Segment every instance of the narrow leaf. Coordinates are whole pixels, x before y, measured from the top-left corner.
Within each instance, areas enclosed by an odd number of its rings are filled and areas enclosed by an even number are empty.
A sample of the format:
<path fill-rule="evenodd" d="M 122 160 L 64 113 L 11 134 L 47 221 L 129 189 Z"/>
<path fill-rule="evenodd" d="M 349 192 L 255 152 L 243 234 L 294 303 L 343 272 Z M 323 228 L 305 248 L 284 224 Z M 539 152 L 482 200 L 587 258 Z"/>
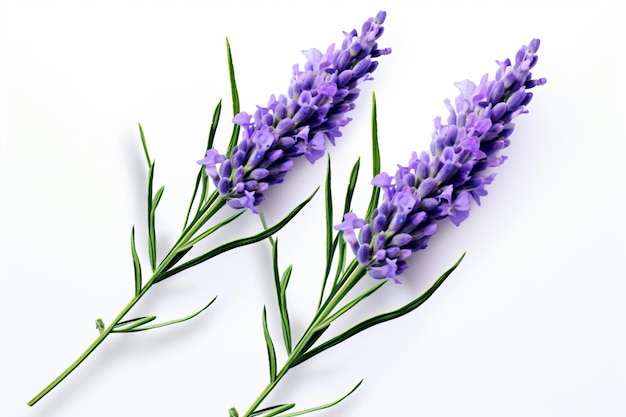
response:
<path fill-rule="evenodd" d="M 215 137 L 219 122 L 219 119 L 221 114 L 222 100 L 220 99 L 213 113 L 212 120 L 207 142 L 206 150 L 213 148 L 213 145 Z M 233 72 L 233 78 L 234 76 L 234 70 Z"/>
<path fill-rule="evenodd" d="M 204 232 L 189 242 L 186 246 L 192 246 L 210 235 L 221 228 L 227 225 L 245 213 L 246 212 L 242 210 L 222 221 L 216 225 L 208 229 Z"/>
<path fill-rule="evenodd" d="M 145 157 L 148 165 L 149 166 L 151 165 L 151 161 L 148 150 L 147 144 L 143 130 L 141 125 L 139 122 L 138 126 L 139 128 L 142 145 L 144 152 Z"/>
<path fill-rule="evenodd" d="M 358 158 L 353 167 L 350 175 L 349 182 L 346 193 L 345 201 L 344 206 L 344 213 L 351 211 L 351 206 L 352 200 L 356 186 L 357 181 L 360 167 L 360 158 Z"/>
<path fill-rule="evenodd" d="M 280 417 L 293 417 L 310 413 L 324 409 L 329 408 L 339 403 L 345 399 L 358 389 L 361 384 L 362 384 L 363 380 L 361 380 L 346 394 L 340 398 L 336 400 L 326 404 L 319 406 L 300 411 L 286 414 L 285 414 Z"/>
<path fill-rule="evenodd" d="M 135 297 L 139 294 L 142 288 L 142 275 L 140 261 L 137 252 L 135 242 L 135 230 L 133 225 L 131 232 L 131 253 L 133 262 L 134 270 Z"/>
<path fill-rule="evenodd" d="M 280 307 L 281 321 L 286 350 L 289 355 L 292 351 L 292 340 L 290 322 L 287 304 L 287 299 L 286 292 L 291 275 L 292 271 L 292 266 L 290 265 L 285 271 L 281 280 L 279 299 L 280 301 Z"/>
<path fill-rule="evenodd" d="M 387 281 L 385 280 L 375 285 L 345 305 L 334 314 L 322 322 L 320 327 L 331 324 L 335 320 L 358 304 L 365 299 L 380 289 Z"/>
<path fill-rule="evenodd" d="M 142 327 L 135 327 L 129 330 L 124 330 L 127 332 L 135 332 L 149 330 L 153 329 L 167 326 L 184 322 L 193 318 L 200 314 L 204 311 L 216 300 L 217 296 L 208 303 L 208 304 L 198 311 L 190 315 L 177 319 L 164 322 Z"/>
<path fill-rule="evenodd" d="M 345 195 L 343 214 L 348 213 L 351 209 L 351 204 L 356 187 L 360 166 L 360 157 L 355 163 L 352 169 L 346 191 L 346 197 Z M 342 238 L 339 247 L 339 251 L 338 260 L 334 282 L 333 288 L 338 289 L 338 281 L 343 272 L 345 266 L 346 252 L 345 242 Z M 337 238 L 343 237 L 343 232 L 338 232 Z"/>
<path fill-rule="evenodd" d="M 295 360 L 292 366 L 292 368 L 329 348 L 336 345 L 365 330 L 371 327 L 384 322 L 398 318 L 413 311 L 423 304 L 435 292 L 460 264 L 465 255 L 464 253 L 456 263 L 440 276 L 433 284 L 433 285 L 422 294 L 410 302 L 395 310 L 372 317 L 356 325 L 339 335 L 304 353 Z"/>
<path fill-rule="evenodd" d="M 285 217 L 280 221 L 271 227 L 266 229 L 255 235 L 244 238 L 238 239 L 232 241 L 217 247 L 170 270 L 155 279 L 155 283 L 170 277 L 184 270 L 199 264 L 220 254 L 236 248 L 252 244 L 265 239 L 279 231 L 295 217 L 311 200 L 318 191 L 319 186 L 309 197 L 297 206 Z"/>
<path fill-rule="evenodd" d="M 208 137 L 206 150 L 213 148 L 213 145 L 218 125 L 221 112 L 221 100 L 220 100 L 214 112 L 211 126 Z M 198 211 L 201 209 L 202 205 L 206 203 L 206 199 L 208 194 L 208 176 L 206 170 L 204 166 L 200 167 L 200 172 L 202 183 L 202 190 L 200 198 L 198 205 Z"/>
<path fill-rule="evenodd" d="M 276 356 L 274 345 L 267 325 L 267 318 L 265 305 L 263 309 L 262 318 L 263 330 L 267 349 L 269 366 L 270 382 L 274 382 L 276 378 L 277 369 Z"/>
<path fill-rule="evenodd" d="M 280 405 L 276 405 L 257 410 L 251 413 L 250 416 L 251 417 L 259 416 L 269 411 L 289 405 L 290 404 L 278 404 Z M 291 405 L 292 407 L 294 406 L 292 405 Z"/>
<path fill-rule="evenodd" d="M 136 328 L 142 325 L 150 322 L 156 319 L 156 316 L 147 316 L 149 317 L 144 317 L 136 319 L 131 320 L 130 323 L 131 324 L 123 325 L 120 323 L 114 326 L 112 332 L 118 332 L 120 333 L 132 331 Z"/>
<path fill-rule="evenodd" d="M 332 264 L 333 257 L 335 252 L 336 245 L 333 244 L 333 203 L 331 182 L 332 178 L 331 167 L 331 159 L 329 153 L 327 160 L 327 170 L 325 182 L 325 206 L 326 228 L 326 260 L 325 271 L 318 302 L 318 308 L 322 304 Z"/>
<path fill-rule="evenodd" d="M 339 231 L 339 233 L 335 236 L 334 245 L 336 247 L 338 247 L 338 259 L 337 263 L 335 276 L 334 281 L 336 283 L 338 282 L 340 277 L 344 271 L 346 258 L 346 243 L 343 237 L 343 231 Z"/>
<path fill-rule="evenodd" d="M 278 263 L 278 239 L 274 240 L 270 238 L 272 246 L 272 261 L 274 281 L 274 285 L 276 290 L 277 302 L 281 319 L 282 332 L 286 350 L 289 355 L 292 351 L 291 330 L 287 305 L 286 291 L 292 271 L 292 266 L 290 265 L 285 271 L 281 278 Z M 263 220 L 264 227 L 267 228 L 266 224 Z"/>
<path fill-rule="evenodd" d="M 164 191 L 164 186 L 161 186 L 155 195 L 153 199 L 152 208 L 153 214 L 153 216 L 159 203 L 161 198 Z"/>
<path fill-rule="evenodd" d="M 114 329 L 117 328 L 125 326 L 131 323 L 134 323 L 140 320 L 146 319 L 148 317 L 154 317 L 152 316 L 140 316 L 142 317 L 137 317 L 132 319 L 128 319 L 126 320 L 120 321 L 113 326 Z"/>
<path fill-rule="evenodd" d="M 153 161 L 150 165 L 148 176 L 148 193 L 147 200 L 148 222 L 148 242 L 149 258 L 152 271 L 154 271 L 156 267 L 156 236 L 154 220 L 153 199 L 153 190 L 154 170 L 155 164 Z"/>
<path fill-rule="evenodd" d="M 151 243 L 149 246 L 150 250 L 150 259 L 152 270 L 153 272 L 156 267 L 156 256 L 157 252 L 156 231 L 155 222 L 156 214 L 156 210 L 164 191 L 164 186 L 161 186 L 154 196 L 152 200 L 149 215 L 149 239 Z M 153 165 L 154 168 L 154 162 Z"/>
<path fill-rule="evenodd" d="M 380 172 L 380 151 L 378 137 L 377 109 L 375 93 L 372 93 L 372 114 L 371 118 L 372 126 L 372 168 L 373 166 L 372 178 L 376 177 Z M 378 204 L 380 192 L 380 188 L 376 186 L 372 187 L 372 193 L 365 218 L 369 219 Z"/>
<path fill-rule="evenodd" d="M 289 404 L 285 404 L 276 408 L 275 410 L 270 412 L 270 413 L 264 415 L 263 417 L 271 417 L 276 416 L 283 412 L 295 407 L 295 403 L 291 403 Z"/>
<path fill-rule="evenodd" d="M 236 82 L 234 66 L 232 57 L 232 53 L 229 41 L 226 38 L 227 54 L 228 67 L 230 82 L 231 90 L 232 104 L 233 116 L 236 116 L 240 111 L 240 104 L 238 92 Z M 236 124 L 233 124 L 233 129 L 228 147 L 227 148 L 226 155 L 230 157 L 232 150 L 237 143 L 239 135 L 240 130 L 240 126 Z"/>
<path fill-rule="evenodd" d="M 196 199 L 200 184 L 202 183 L 202 189 L 200 198 L 197 204 L 197 208 L 196 213 L 200 210 L 207 195 L 208 183 L 208 178 L 205 167 L 201 166 L 198 172 L 194 188 L 185 219 L 183 230 L 186 228 L 189 220 L 194 203 Z M 215 109 L 213 114 L 212 121 L 205 150 L 212 149 L 218 125 L 221 112 L 222 100 L 220 100 Z"/>
<path fill-rule="evenodd" d="M 206 177 L 206 173 L 204 167 L 201 167 L 198 172 L 195 183 L 194 188 L 185 219 L 183 226 L 183 231 L 187 227 L 189 219 L 193 206 L 195 200 L 198 192 L 201 181 L 203 182 L 203 188 L 205 188 L 205 182 L 204 177 Z M 200 205 L 202 200 L 202 197 L 198 206 L 198 210 L 200 209 Z"/>
<path fill-rule="evenodd" d="M 344 214 L 351 210 L 352 200 L 356 186 L 357 179 L 359 178 L 359 169 L 361 166 L 361 159 L 359 158 L 354 164 L 350 173 L 350 177 L 346 191 L 346 196 L 344 200 L 343 210 Z M 339 232 L 336 237 L 335 248 L 339 247 L 339 252 L 337 264 L 337 268 L 335 273 L 334 288 L 336 289 L 340 277 L 344 271 L 346 259 L 346 243 L 343 239 L 343 232 Z"/>

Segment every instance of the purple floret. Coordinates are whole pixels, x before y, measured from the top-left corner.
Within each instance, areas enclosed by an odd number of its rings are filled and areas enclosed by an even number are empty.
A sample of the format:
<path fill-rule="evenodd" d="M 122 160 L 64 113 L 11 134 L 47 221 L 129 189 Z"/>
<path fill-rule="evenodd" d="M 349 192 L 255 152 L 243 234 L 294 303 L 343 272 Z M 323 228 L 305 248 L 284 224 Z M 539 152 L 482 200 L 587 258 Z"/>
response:
<path fill-rule="evenodd" d="M 510 144 L 509 137 L 514 130 L 513 118 L 527 112 L 525 106 L 532 100 L 532 93 L 526 90 L 546 83 L 545 78 L 533 79 L 530 71 L 537 62 L 538 39 L 533 39 L 528 46 L 523 46 L 516 55 L 514 64 L 508 59 L 499 63 L 495 78 L 489 82 L 487 74 L 476 84 L 468 80 L 456 84 L 460 92 L 453 105 L 449 100 L 444 101 L 449 112 L 446 125 L 437 117 L 429 153 L 423 152 L 419 157 L 414 151 L 407 167 L 401 165 L 393 177 L 384 172 L 372 179 L 372 184 L 383 189 L 383 200 L 367 222 L 348 212 L 346 218 L 353 227 L 346 231 L 345 222 L 335 228 L 350 233 L 346 238 L 361 265 L 366 268 L 371 276 L 378 279 L 388 278 L 401 282 L 396 278 L 408 268 L 406 260 L 412 253 L 426 248 L 429 239 L 436 231 L 438 221 L 448 218 L 457 226 L 469 216 L 471 199 L 480 205 L 480 198 L 488 194 L 485 188 L 496 176 L 490 171 L 504 162 L 506 158 L 498 153 Z M 357 239 L 355 229 L 359 224 L 363 224 Z"/>

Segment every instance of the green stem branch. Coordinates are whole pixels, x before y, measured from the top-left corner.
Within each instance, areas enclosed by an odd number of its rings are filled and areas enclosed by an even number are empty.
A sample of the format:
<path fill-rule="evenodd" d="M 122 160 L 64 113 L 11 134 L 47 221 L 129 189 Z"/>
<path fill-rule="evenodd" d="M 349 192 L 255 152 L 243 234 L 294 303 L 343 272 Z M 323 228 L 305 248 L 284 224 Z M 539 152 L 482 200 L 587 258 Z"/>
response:
<path fill-rule="evenodd" d="M 206 222 L 214 215 L 225 205 L 225 201 L 222 197 L 218 199 L 210 199 L 209 206 L 203 212 L 201 216 L 196 218 L 185 230 L 164 259 L 158 266 L 153 273 L 151 277 L 145 284 L 139 293 L 134 297 L 130 301 L 120 312 L 115 318 L 101 333 L 87 349 L 66 369 L 46 387 L 28 402 L 28 406 L 33 406 L 59 384 L 83 362 L 112 332 L 114 328 L 137 303 L 151 287 L 159 277 L 170 269 L 175 266 L 176 262 L 172 262 L 182 250 L 189 250 L 186 247 L 188 243 Z"/>
<path fill-rule="evenodd" d="M 333 294 L 329 298 L 317 311 L 314 317 L 303 335 L 286 360 L 274 379 L 270 381 L 245 413 L 240 417 L 250 417 L 273 390 L 297 361 L 300 355 L 304 354 L 311 346 L 319 336 L 318 333 L 322 324 L 332 313 L 339 304 L 356 284 L 365 275 L 366 270 L 359 266 L 353 269 L 350 269 L 351 273 L 346 279 L 344 285 Z"/>

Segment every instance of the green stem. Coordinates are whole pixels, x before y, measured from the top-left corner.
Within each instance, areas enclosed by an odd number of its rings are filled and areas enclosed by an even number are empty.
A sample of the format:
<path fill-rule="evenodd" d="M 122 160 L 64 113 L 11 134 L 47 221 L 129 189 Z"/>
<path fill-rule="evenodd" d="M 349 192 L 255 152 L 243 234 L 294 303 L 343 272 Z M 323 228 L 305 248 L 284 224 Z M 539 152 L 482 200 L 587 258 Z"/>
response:
<path fill-rule="evenodd" d="M 155 281 L 162 273 L 166 272 L 176 264 L 169 264 L 186 245 L 206 222 L 214 215 L 225 205 L 225 201 L 222 197 L 216 200 L 210 200 L 214 203 L 204 211 L 203 215 L 198 218 L 191 224 L 186 229 L 181 235 L 168 254 L 155 270 L 151 277 L 145 284 L 139 293 L 134 297 L 130 301 L 120 312 L 107 328 L 106 327 L 90 346 L 66 369 L 46 387 L 28 402 L 28 406 L 33 406 L 59 384 L 83 362 L 106 338 L 112 332 L 114 328 L 151 287 Z"/>
<path fill-rule="evenodd" d="M 248 417 L 252 415 L 265 399 L 269 395 L 291 368 L 296 359 L 302 354 L 306 353 L 303 349 L 310 347 L 310 343 L 322 324 L 354 286 L 365 275 L 366 270 L 359 266 L 351 270 L 350 276 L 346 278 L 345 284 L 328 299 L 321 308 L 319 308 L 307 329 L 291 353 L 274 379 L 270 381 L 248 409 L 241 417 Z"/>

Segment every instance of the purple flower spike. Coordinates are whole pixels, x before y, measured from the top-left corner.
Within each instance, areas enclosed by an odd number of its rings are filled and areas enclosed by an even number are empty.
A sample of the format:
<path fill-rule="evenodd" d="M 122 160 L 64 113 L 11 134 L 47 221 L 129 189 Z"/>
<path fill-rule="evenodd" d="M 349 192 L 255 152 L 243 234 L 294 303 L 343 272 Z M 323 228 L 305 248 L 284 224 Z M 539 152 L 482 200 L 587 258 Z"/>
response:
<path fill-rule="evenodd" d="M 272 95 L 266 107 L 258 106 L 253 116 L 243 112 L 233 117 L 233 123 L 240 125 L 242 129 L 242 138 L 227 159 L 212 149 L 207 152 L 207 158 L 197 162 L 205 165 L 221 196 L 227 199 L 231 207 L 252 209 L 263 200 L 263 193 L 269 186 L 282 182 L 287 172 L 292 168 L 294 159 L 303 155 L 312 164 L 325 154 L 327 143 L 335 144 L 335 139 L 341 136 L 341 128 L 352 120 L 345 115 L 356 106 L 354 102 L 359 95 L 358 85 L 364 81 L 371 80 L 378 63 L 374 58 L 391 53 L 390 48 L 378 49 L 377 39 L 382 35 L 386 12 L 379 12 L 375 18 L 368 19 L 362 26 L 362 34 L 358 34 L 356 29 L 346 34 L 340 49 L 332 45 L 323 53 L 315 48 L 302 52 L 308 60 L 302 71 L 297 64 L 293 69 L 293 76 L 287 94 L 276 97 Z M 215 165 L 222 163 L 219 171 Z"/>
<path fill-rule="evenodd" d="M 514 65 L 509 59 L 498 63 L 499 68 L 494 80 L 489 81 L 486 74 L 477 85 L 468 80 L 455 84 L 461 92 L 452 105 L 448 99 L 444 102 L 450 113 L 445 126 L 437 117 L 429 154 L 423 152 L 420 157 L 414 151 L 407 167 L 399 165 L 395 177 L 383 172 L 375 177 L 371 183 L 384 191 L 383 201 L 363 226 L 357 240 L 354 228 L 359 227 L 356 222 L 350 222 L 349 235 L 344 232 L 344 236 L 356 255 L 359 262 L 376 279 L 388 278 L 399 284 L 397 277 L 408 268 L 406 260 L 410 254 L 427 247 L 428 240 L 436 231 L 438 222 L 448 217 L 457 226 L 469 216 L 471 198 L 480 205 L 480 198 L 488 194 L 485 188 L 496 176 L 489 170 L 500 165 L 507 159 L 498 153 L 510 144 L 509 138 L 514 126 L 511 122 L 515 117 L 526 112 L 526 105 L 532 100 L 532 93 L 526 90 L 546 83 L 545 78 L 533 79 L 530 71 L 536 63 L 539 40 L 533 39 L 528 46 L 523 46 L 516 55 Z M 346 213 L 345 222 L 335 228 L 345 231 L 347 220 L 358 218 L 352 213 Z"/>

